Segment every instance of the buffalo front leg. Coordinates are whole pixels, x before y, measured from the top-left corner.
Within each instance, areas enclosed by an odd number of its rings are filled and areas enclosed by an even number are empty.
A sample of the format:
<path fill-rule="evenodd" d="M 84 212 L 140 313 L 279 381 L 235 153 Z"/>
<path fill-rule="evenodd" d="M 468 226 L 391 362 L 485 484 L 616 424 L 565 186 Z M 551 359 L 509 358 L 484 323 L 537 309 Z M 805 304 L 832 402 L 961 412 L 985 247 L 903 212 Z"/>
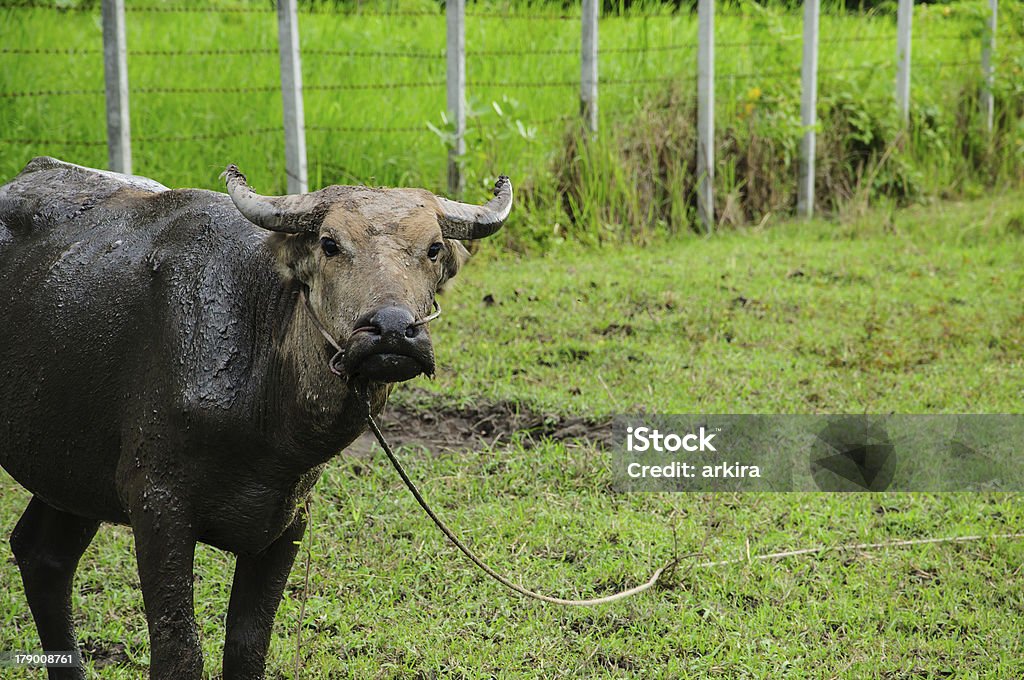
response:
<path fill-rule="evenodd" d="M 223 672 L 223 680 L 251 680 L 262 679 L 274 620 L 289 574 L 306 527 L 305 513 L 301 511 L 284 533 L 260 553 L 249 555 L 238 555 L 227 617 Z"/>
<path fill-rule="evenodd" d="M 28 602 L 36 624 L 43 650 L 49 652 L 66 652 L 78 649 L 72 620 L 71 599 L 73 577 L 80 558 L 97 532 L 99 521 L 87 519 L 60 511 L 33 496 L 11 536 L 11 546 L 21 574 Z M 85 678 L 84 668 L 49 668 L 49 678 L 53 680 L 78 679 Z"/>
<path fill-rule="evenodd" d="M 151 649 L 150 680 L 198 680 L 202 677 L 203 659 L 194 613 L 193 594 L 193 577 L 195 546 L 196 542 L 189 516 L 176 496 L 164 490 L 149 488 L 130 501 L 129 510 L 135 541 L 141 588 L 146 611 Z"/>

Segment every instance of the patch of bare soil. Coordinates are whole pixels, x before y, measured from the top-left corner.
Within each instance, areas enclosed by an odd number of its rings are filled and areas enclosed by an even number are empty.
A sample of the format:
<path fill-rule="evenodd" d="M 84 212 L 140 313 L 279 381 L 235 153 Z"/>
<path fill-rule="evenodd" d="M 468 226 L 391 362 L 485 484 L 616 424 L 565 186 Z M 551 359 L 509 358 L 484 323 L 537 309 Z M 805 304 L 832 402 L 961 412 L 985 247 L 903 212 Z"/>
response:
<path fill-rule="evenodd" d="M 128 653 L 125 645 L 121 643 L 106 643 L 87 639 L 81 642 L 80 649 L 84 660 L 89 668 L 98 669 L 110 666 L 128 666 L 142 669 L 146 668 L 135 663 Z"/>
<path fill-rule="evenodd" d="M 610 447 L 612 440 L 612 424 L 610 419 L 594 419 L 576 416 L 561 416 L 530 411 L 519 404 L 506 401 L 480 403 L 464 408 L 433 405 L 410 405 L 404 402 L 390 403 L 378 421 L 383 433 L 393 446 L 415 446 L 438 452 L 486 448 L 508 444 L 515 438 L 528 448 L 543 440 L 574 441 L 601 448 Z M 346 453 L 358 456 L 369 454 L 376 444 L 373 434 L 367 432 L 347 449 Z M 414 401 L 422 403 L 427 400 L 421 398 Z"/>

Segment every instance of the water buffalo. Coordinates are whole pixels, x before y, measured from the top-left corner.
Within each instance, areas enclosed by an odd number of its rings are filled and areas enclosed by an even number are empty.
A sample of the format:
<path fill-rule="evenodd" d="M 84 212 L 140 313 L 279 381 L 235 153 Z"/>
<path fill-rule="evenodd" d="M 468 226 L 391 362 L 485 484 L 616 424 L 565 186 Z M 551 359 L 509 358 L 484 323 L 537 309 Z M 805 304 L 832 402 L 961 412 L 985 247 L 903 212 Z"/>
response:
<path fill-rule="evenodd" d="M 255 194 L 235 165 L 225 171 L 228 195 L 196 189 L 171 190 L 151 180 L 90 169 L 48 158 L 36 158 L 0 194 L 0 464 L 33 495 L 10 540 L 44 651 L 76 650 L 71 612 L 71 585 L 78 561 L 103 521 L 132 526 L 151 643 L 150 678 L 199 679 L 204 667 L 193 610 L 193 558 L 197 540 L 236 553 L 237 560 L 227 617 L 223 672 L 225 680 L 263 677 L 272 623 L 306 523 L 301 507 L 327 462 L 363 432 L 367 414 L 382 409 L 392 384 L 435 370 L 427 324 L 437 292 L 457 272 L 467 253 L 458 239 L 479 239 L 497 231 L 510 213 L 513 191 L 506 177 L 497 181 L 494 198 L 483 207 L 446 200 L 424 190 L 331 186 L 310 194 L 268 197 Z M 50 668 L 50 678 L 85 678 L 83 668 Z"/>

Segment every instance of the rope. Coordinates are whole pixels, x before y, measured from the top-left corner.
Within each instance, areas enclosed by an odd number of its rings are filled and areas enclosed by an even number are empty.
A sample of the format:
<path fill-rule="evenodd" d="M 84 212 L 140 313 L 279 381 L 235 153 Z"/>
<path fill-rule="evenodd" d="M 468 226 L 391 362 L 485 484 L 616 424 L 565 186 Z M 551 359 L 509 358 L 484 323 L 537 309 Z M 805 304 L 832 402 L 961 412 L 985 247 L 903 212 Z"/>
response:
<path fill-rule="evenodd" d="M 550 603 L 571 606 L 595 606 L 620 600 L 646 591 L 658 583 L 664 573 L 670 572 L 678 565 L 678 558 L 654 572 L 648 581 L 635 587 L 599 598 L 577 600 L 558 598 L 536 593 L 514 583 L 496 572 L 473 553 L 433 511 L 405 470 L 381 432 L 372 415 L 368 414 L 367 419 L 370 428 L 392 464 L 420 506 L 443 533 L 461 552 L 488 575 L 511 590 L 530 598 Z M 956 536 L 914 539 L 900 539 L 891 541 L 830 546 L 817 546 L 758 555 L 750 555 L 749 546 L 745 557 L 695 563 L 691 568 L 709 568 L 755 561 L 777 560 L 797 556 L 819 554 L 830 551 L 844 551 L 873 550 L 935 544 L 976 542 L 986 540 L 1024 540 L 1024 533 L 1004 533 L 1000 534 Z"/>
<path fill-rule="evenodd" d="M 408 475 L 381 432 L 372 415 L 368 414 L 367 419 L 369 426 L 395 469 L 420 506 L 435 524 L 456 547 L 469 559 L 488 575 L 506 587 L 526 597 L 554 604 L 570 606 L 595 606 L 609 603 L 642 593 L 656 585 L 663 574 L 676 566 L 677 559 L 656 570 L 647 582 L 632 588 L 599 598 L 575 600 L 553 597 L 534 592 L 514 583 L 494 570 L 475 555 L 440 518 L 432 509 L 423 497 L 415 484 Z"/>
<path fill-rule="evenodd" d="M 735 564 L 757 560 L 775 560 L 789 557 L 822 553 L 830 551 L 848 551 L 871 550 L 934 544 L 976 542 L 984 540 L 1017 540 L 1024 539 L 1024 533 L 1004 533 L 987 535 L 973 535 L 915 539 L 901 539 L 890 541 L 871 543 L 847 544 L 835 546 L 818 546 L 757 555 L 748 555 L 744 557 L 697 563 L 694 568 L 707 568 Z"/>

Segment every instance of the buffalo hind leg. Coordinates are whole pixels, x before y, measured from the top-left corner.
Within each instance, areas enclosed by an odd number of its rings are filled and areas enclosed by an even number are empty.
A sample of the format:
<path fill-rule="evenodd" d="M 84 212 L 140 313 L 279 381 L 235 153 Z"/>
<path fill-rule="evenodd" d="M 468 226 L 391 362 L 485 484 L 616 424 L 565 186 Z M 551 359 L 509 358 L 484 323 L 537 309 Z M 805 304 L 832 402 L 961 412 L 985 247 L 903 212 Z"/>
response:
<path fill-rule="evenodd" d="M 66 652 L 78 649 L 72 620 L 71 599 L 73 577 L 81 557 L 97 532 L 100 521 L 80 517 L 56 509 L 33 496 L 11 535 L 11 546 L 21 574 L 28 602 L 36 624 L 43 650 L 49 652 Z M 48 668 L 50 680 L 80 679 L 85 678 L 84 668 Z"/>
<path fill-rule="evenodd" d="M 163 489 L 149 487 L 143 492 L 129 498 L 129 513 L 135 540 L 140 580 L 150 638 L 150 680 L 201 680 L 203 667 L 202 653 L 194 614 L 193 591 L 194 556 L 196 543 L 188 513 L 176 495 Z"/>
<path fill-rule="evenodd" d="M 223 670 L 223 680 L 256 680 L 264 678 L 264 670 L 274 619 L 306 525 L 305 513 L 301 511 L 284 533 L 262 552 L 254 555 L 238 555 L 227 617 Z"/>

